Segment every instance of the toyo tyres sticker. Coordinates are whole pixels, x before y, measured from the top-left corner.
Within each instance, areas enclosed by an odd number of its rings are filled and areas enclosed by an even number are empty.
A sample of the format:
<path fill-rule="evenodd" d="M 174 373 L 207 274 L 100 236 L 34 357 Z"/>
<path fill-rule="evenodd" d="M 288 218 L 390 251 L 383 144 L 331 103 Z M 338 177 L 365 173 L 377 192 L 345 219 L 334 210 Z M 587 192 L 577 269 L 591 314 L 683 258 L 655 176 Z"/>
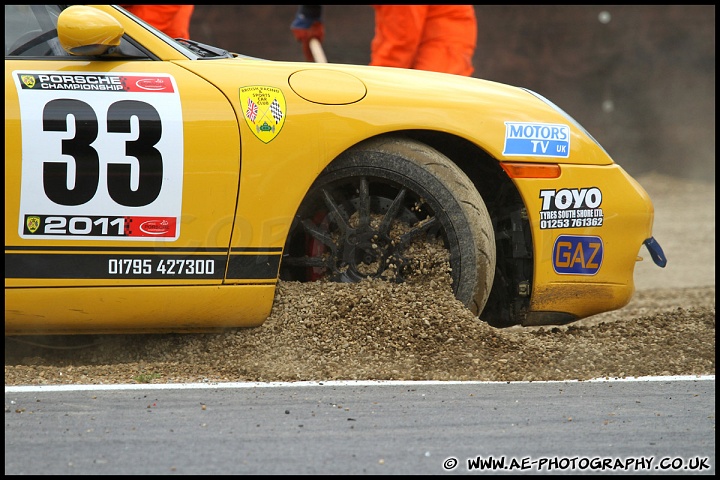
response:
<path fill-rule="evenodd" d="M 178 239 L 182 204 L 183 168 L 183 119 L 179 92 L 174 77 L 163 74 L 87 72 L 15 71 L 13 75 L 19 98 L 22 138 L 21 192 L 19 219 L 19 236 L 28 239 L 88 240 L 144 240 L 173 241 Z"/>

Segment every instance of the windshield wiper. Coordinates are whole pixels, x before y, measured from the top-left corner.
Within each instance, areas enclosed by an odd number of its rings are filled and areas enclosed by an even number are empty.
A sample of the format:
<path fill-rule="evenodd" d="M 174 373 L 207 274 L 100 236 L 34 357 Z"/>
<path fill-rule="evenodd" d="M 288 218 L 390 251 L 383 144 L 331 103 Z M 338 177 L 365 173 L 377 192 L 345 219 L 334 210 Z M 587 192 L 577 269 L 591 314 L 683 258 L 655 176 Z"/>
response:
<path fill-rule="evenodd" d="M 192 40 L 180 38 L 174 39 L 203 59 L 210 58 L 233 58 L 232 54 L 226 50 Z"/>

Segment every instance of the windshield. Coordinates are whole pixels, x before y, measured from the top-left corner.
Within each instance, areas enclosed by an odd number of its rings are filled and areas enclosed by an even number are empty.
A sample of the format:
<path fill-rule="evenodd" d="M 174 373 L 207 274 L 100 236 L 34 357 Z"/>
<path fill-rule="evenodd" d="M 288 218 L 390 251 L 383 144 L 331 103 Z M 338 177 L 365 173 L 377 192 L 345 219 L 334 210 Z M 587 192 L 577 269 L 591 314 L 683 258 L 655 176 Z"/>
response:
<path fill-rule="evenodd" d="M 185 55 L 191 58 L 201 59 L 208 58 L 231 58 L 234 56 L 226 50 L 197 42 L 187 39 L 174 39 L 155 27 L 136 16 L 129 11 L 119 6 L 115 6 L 124 14 L 143 26 L 148 30 L 168 43 Z"/>
<path fill-rule="evenodd" d="M 58 18 L 65 6 L 57 5 L 5 5 L 5 56 L 14 58 L 61 57 L 66 58 L 72 56 L 59 44 L 57 29 Z M 234 55 L 225 50 L 186 39 L 174 39 L 119 6 L 112 6 L 120 12 L 139 24 L 187 57 L 194 60 L 217 58 L 234 58 Z M 104 58 L 116 58 L 153 59 L 152 55 L 147 52 L 127 34 L 122 37 L 120 46 L 108 54 L 103 55 Z"/>
<path fill-rule="evenodd" d="M 5 56 L 15 58 L 26 58 L 71 57 L 70 53 L 64 50 L 58 40 L 57 24 L 59 15 L 66 6 L 58 5 L 5 5 Z M 117 57 L 147 59 L 149 55 L 134 45 L 129 37 L 124 35 L 118 48 L 114 49 L 112 54 L 105 57 Z M 195 56 L 190 52 L 188 56 Z"/>
<path fill-rule="evenodd" d="M 57 19 L 61 11 L 60 7 L 56 5 L 5 5 L 5 56 L 65 56 L 70 55 L 61 48 L 57 39 Z"/>

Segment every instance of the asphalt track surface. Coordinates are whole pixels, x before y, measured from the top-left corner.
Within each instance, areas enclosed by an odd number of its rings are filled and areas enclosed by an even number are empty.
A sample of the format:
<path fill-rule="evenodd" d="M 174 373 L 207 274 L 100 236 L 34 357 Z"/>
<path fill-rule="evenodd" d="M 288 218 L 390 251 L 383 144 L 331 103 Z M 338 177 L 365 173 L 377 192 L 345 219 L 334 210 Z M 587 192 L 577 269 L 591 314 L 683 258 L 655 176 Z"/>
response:
<path fill-rule="evenodd" d="M 466 474 L 470 473 L 551 474 L 715 474 L 715 376 L 676 377 L 557 382 L 326 382 L 159 385 L 84 385 L 5 387 L 5 475 L 98 474 L 141 475 L 290 474 L 336 475 L 341 474 Z"/>

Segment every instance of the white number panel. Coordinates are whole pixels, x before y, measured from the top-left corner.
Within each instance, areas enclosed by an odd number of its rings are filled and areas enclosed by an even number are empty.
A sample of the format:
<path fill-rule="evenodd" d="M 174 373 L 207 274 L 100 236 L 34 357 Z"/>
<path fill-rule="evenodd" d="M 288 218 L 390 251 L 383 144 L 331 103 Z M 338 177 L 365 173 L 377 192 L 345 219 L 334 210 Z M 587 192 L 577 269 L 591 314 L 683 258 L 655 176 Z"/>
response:
<path fill-rule="evenodd" d="M 183 122 L 179 90 L 173 77 L 161 74 L 30 71 L 14 71 L 13 76 L 19 98 L 22 133 L 22 177 L 19 224 L 19 236 L 28 239 L 84 240 L 144 240 L 173 241 L 179 239 L 182 202 L 183 170 Z"/>

